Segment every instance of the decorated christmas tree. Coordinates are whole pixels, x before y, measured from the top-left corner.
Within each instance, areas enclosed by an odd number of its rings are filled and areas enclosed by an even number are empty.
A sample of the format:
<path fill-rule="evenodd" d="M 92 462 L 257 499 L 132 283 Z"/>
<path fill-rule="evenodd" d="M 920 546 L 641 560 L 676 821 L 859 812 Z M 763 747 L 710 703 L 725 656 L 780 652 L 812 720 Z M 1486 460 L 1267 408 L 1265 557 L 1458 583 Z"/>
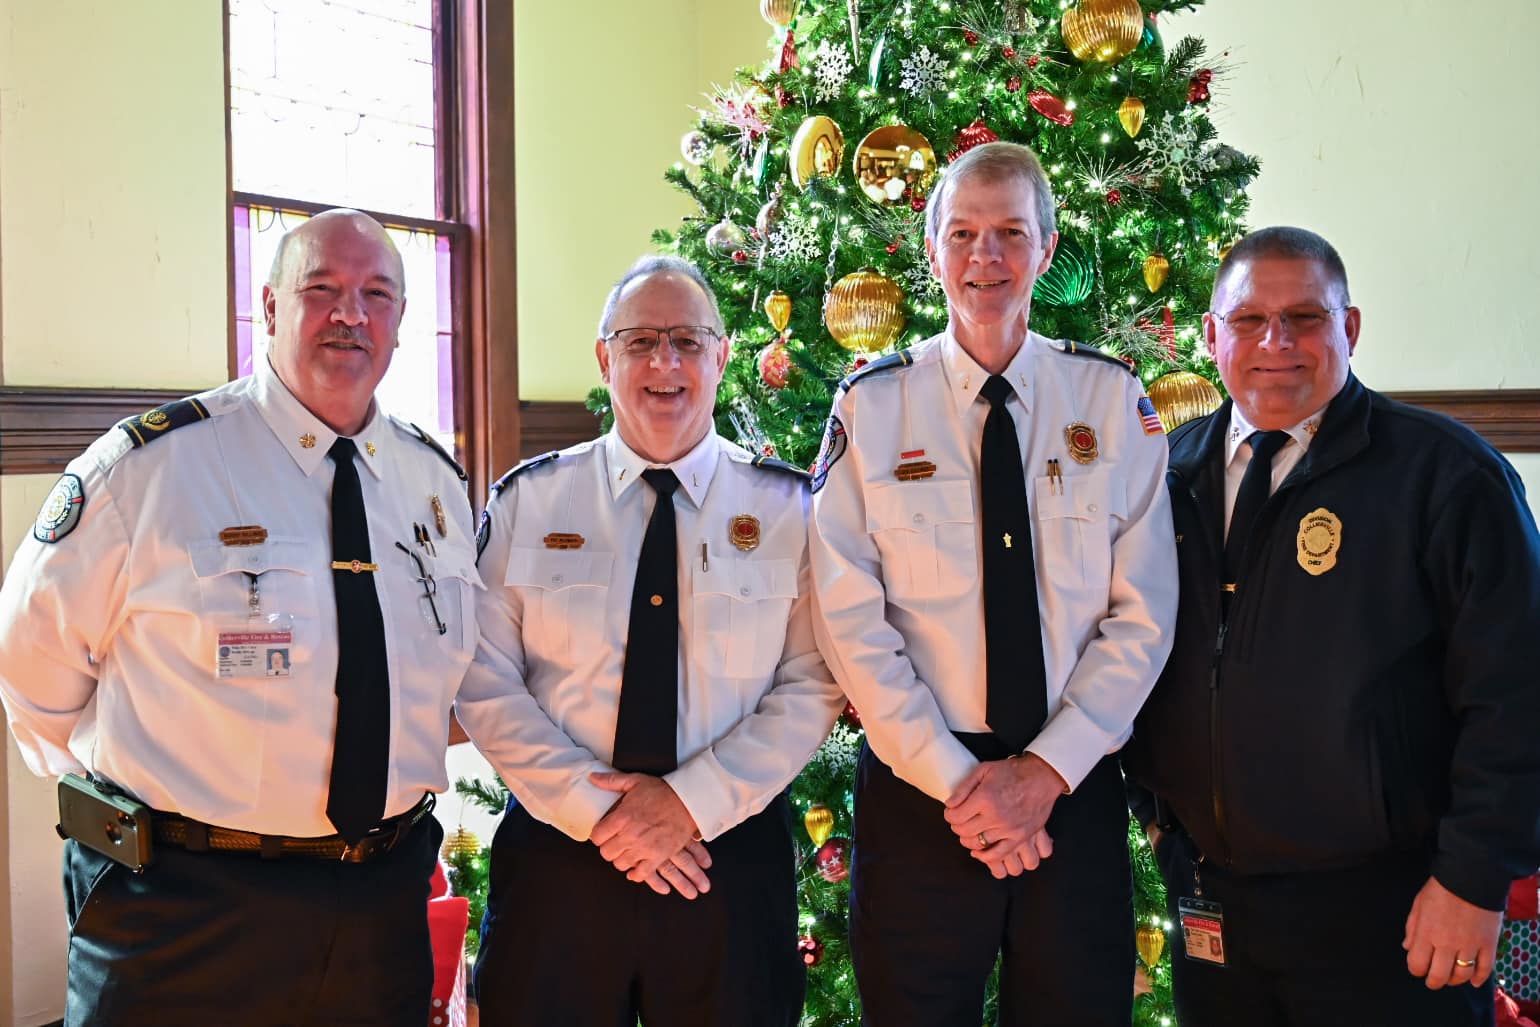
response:
<path fill-rule="evenodd" d="M 1215 408 L 1219 398 L 1197 328 L 1221 253 L 1244 232 L 1245 187 L 1258 171 L 1258 161 L 1220 143 L 1208 111 L 1226 69 L 1197 38 L 1163 41 L 1158 16 L 1199 5 L 1196 0 L 759 0 L 760 12 L 775 29 L 768 62 L 711 91 L 681 143 L 683 160 L 665 176 L 699 206 L 676 230 L 656 232 L 655 243 L 698 264 L 713 282 L 735 347 L 718 400 L 718 430 L 750 449 L 806 467 L 814 460 L 836 384 L 876 356 L 920 341 L 944 329 L 947 304 L 926 257 L 922 231 L 927 197 L 949 160 L 995 138 L 1027 144 L 1039 155 L 1054 185 L 1061 238 L 1052 266 L 1036 285 L 1031 322 L 1040 333 L 1096 346 L 1127 360 L 1144 381 L 1167 427 Z M 807 833 L 800 889 L 803 958 L 810 968 L 806 1023 L 855 1025 L 860 1015 L 847 944 L 848 854 L 854 761 L 860 744 L 859 713 L 850 709 L 792 790 Z M 1172 1024 L 1167 920 L 1159 878 L 1140 832 L 1131 824 L 1140 962 L 1126 969 L 1139 1024 Z M 603 390 L 590 396 L 590 407 L 608 415 Z"/>

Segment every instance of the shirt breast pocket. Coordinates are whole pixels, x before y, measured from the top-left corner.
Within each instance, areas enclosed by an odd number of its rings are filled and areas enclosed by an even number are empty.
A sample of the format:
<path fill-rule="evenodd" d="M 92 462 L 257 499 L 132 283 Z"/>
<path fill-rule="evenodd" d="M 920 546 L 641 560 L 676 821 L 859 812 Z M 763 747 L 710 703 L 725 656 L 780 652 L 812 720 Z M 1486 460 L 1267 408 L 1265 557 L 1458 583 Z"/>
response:
<path fill-rule="evenodd" d="M 930 482 L 926 481 L 876 486 L 867 495 L 867 528 L 881 553 L 884 584 L 890 600 L 950 599 L 963 594 L 979 585 L 975 517 L 971 481 Z"/>
<path fill-rule="evenodd" d="M 1126 518 L 1126 503 L 1120 486 L 1106 471 L 1054 479 L 1039 477 L 1034 480 L 1036 516 L 1034 520 L 1035 552 L 1041 578 L 1051 588 L 1080 588 L 1089 593 L 1105 594 L 1110 585 L 1113 518 Z"/>
<path fill-rule="evenodd" d="M 603 644 L 613 559 L 610 553 L 569 550 L 514 548 L 510 553 L 503 584 L 521 590 L 524 606 L 523 639 L 527 654 L 570 667 L 585 654 L 592 654 Z"/>
<path fill-rule="evenodd" d="M 414 626 L 422 633 L 437 636 L 440 646 L 447 649 L 458 662 L 468 662 L 473 656 L 478 639 L 475 590 L 481 587 L 481 580 L 470 557 L 457 553 L 447 553 L 432 559 L 432 566 L 427 568 L 432 577 L 431 583 L 420 580 L 415 564 L 407 569 L 411 577 L 410 593 L 418 609 L 418 617 Z"/>
<path fill-rule="evenodd" d="M 783 649 L 791 605 L 798 595 L 796 562 L 782 559 L 751 560 L 711 557 L 705 570 L 696 564 L 693 572 L 694 648 L 709 674 L 736 679 L 768 680 L 774 672 Z"/>
<path fill-rule="evenodd" d="M 203 624 L 210 630 L 225 630 L 254 618 L 287 617 L 292 621 L 294 651 L 290 660 L 307 659 L 316 640 L 313 636 L 318 612 L 317 583 L 309 562 L 314 559 L 313 546 L 302 539 L 269 536 L 265 542 L 252 546 L 227 546 L 216 540 L 193 541 L 187 549 L 198 585 Z"/>

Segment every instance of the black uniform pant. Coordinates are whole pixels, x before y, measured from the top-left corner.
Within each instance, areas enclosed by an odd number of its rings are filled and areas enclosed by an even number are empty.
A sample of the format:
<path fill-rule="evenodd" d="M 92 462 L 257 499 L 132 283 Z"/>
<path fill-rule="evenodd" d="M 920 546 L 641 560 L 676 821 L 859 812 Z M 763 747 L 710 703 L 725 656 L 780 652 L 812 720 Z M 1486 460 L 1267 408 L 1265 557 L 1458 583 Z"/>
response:
<path fill-rule="evenodd" d="M 1194 896 L 1194 850 L 1184 834 L 1173 832 L 1162 838 L 1156 855 L 1167 885 L 1173 932 L 1173 992 L 1180 1027 L 1361 1027 L 1381 1024 L 1399 1027 L 1489 1027 L 1494 1021 L 1494 985 L 1491 979 L 1480 989 L 1465 985 L 1432 991 L 1408 971 L 1401 943 L 1414 897 L 1429 877 L 1429 858 L 1422 854 L 1398 856 L 1355 869 L 1278 875 L 1234 875 L 1202 864 L 1198 867 L 1204 898 L 1221 904 L 1226 967 L 1186 958 L 1178 914 L 1178 898 Z"/>
<path fill-rule="evenodd" d="M 638 1018 L 649 1027 L 795 1027 L 801 1015 L 806 970 L 796 950 L 795 852 L 787 823 L 788 803 L 779 796 L 767 809 L 708 843 L 711 890 L 690 901 L 674 893 L 663 897 L 625 877 L 589 842 L 578 842 L 515 805 L 498 827 L 492 848 L 488 905 L 475 972 L 475 992 L 483 1027 L 635 1027 Z"/>
<path fill-rule="evenodd" d="M 857 768 L 851 907 L 852 956 L 866 1025 L 875 1027 L 977 1027 L 982 1021 L 985 984 L 1000 959 L 1000 1023 L 1009 1027 L 1113 1027 L 1131 1023 L 1134 961 L 1132 891 L 1126 839 L 1127 813 L 1117 758 L 1103 758 L 1074 793 L 1058 799 L 1047 825 L 1055 853 L 1036 870 L 999 881 L 964 848 L 943 817 L 943 805 L 899 779 L 865 747 Z M 992 736 L 960 736 L 981 759 L 1001 758 Z"/>
<path fill-rule="evenodd" d="M 158 846 L 153 863 L 140 875 L 71 840 L 64 847 L 64 886 L 70 930 L 66 1016 L 67 1027 L 328 1027 L 338 1025 L 421 1027 L 428 1023 L 433 973 L 427 914 L 430 878 L 443 834 L 437 821 L 428 815 L 390 852 L 359 865 L 303 858 L 277 859 Z"/>

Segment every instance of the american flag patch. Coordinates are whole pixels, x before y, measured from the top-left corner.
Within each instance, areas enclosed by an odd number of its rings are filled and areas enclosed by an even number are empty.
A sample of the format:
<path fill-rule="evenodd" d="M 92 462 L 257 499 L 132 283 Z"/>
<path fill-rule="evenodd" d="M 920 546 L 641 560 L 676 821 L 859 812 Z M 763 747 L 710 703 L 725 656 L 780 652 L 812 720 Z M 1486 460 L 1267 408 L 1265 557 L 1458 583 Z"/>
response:
<path fill-rule="evenodd" d="M 1163 426 L 1152 402 L 1148 396 L 1141 396 L 1137 404 L 1137 409 L 1145 435 L 1164 434 Z"/>

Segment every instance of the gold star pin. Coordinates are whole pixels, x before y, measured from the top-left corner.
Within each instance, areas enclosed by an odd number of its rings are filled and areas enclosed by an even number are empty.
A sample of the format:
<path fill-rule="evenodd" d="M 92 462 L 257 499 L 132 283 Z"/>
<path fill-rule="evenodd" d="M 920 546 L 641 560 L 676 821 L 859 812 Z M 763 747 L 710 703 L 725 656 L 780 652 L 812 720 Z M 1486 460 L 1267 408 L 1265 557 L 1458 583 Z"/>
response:
<path fill-rule="evenodd" d="M 368 455 L 372 457 L 376 455 L 376 446 L 371 442 L 366 442 L 365 447 Z"/>
<path fill-rule="evenodd" d="M 312 434 L 306 433 L 301 435 L 299 440 L 302 448 L 311 449 L 315 447 L 316 443 L 316 437 Z"/>

